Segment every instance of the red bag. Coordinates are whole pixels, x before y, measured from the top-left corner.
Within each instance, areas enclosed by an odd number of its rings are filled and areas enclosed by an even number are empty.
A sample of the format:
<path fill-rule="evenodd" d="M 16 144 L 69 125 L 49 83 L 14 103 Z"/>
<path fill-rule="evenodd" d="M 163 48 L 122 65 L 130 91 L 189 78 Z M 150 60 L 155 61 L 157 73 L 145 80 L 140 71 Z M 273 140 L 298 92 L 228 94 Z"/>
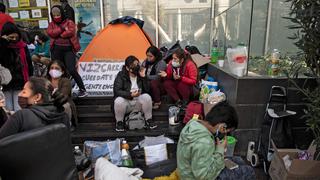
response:
<path fill-rule="evenodd" d="M 199 116 L 204 117 L 204 113 L 203 104 L 201 102 L 197 101 L 193 101 L 191 102 L 187 105 L 187 107 L 185 113 L 184 120 L 183 118 L 183 123 L 185 123 L 185 124 L 189 122 L 192 118 L 194 114 L 198 114 Z"/>

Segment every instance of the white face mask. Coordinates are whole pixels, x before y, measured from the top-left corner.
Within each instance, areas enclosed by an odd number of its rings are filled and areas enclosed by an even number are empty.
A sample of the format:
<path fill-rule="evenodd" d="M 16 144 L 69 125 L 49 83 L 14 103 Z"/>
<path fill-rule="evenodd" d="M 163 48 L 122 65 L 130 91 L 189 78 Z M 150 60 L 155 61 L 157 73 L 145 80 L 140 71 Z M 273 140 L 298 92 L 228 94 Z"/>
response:
<path fill-rule="evenodd" d="M 172 64 L 172 66 L 176 68 L 179 67 L 180 67 L 180 63 L 178 62 L 173 61 Z"/>
<path fill-rule="evenodd" d="M 49 73 L 52 78 L 60 78 L 62 76 L 62 72 L 60 70 L 52 69 L 49 71 Z"/>

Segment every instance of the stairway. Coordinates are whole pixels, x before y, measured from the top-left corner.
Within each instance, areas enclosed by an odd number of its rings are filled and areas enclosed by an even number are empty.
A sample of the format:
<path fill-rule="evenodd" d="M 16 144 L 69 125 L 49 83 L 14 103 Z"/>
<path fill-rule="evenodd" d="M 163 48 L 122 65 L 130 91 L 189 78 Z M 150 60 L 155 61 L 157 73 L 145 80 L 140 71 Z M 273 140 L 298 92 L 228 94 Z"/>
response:
<path fill-rule="evenodd" d="M 158 128 L 151 130 L 135 130 L 123 132 L 115 132 L 115 121 L 113 113 L 111 111 L 111 105 L 113 101 L 112 97 L 105 96 L 88 97 L 74 99 L 77 108 L 79 123 L 71 135 L 73 145 L 77 145 L 82 146 L 85 140 L 90 140 L 101 141 L 112 140 L 118 138 L 125 138 L 131 145 L 135 145 L 145 137 L 143 136 L 155 136 L 164 135 L 176 141 L 178 140 L 182 125 L 174 126 L 170 126 L 168 123 L 168 104 L 162 104 L 158 110 L 153 110 L 153 118 L 157 124 Z"/>

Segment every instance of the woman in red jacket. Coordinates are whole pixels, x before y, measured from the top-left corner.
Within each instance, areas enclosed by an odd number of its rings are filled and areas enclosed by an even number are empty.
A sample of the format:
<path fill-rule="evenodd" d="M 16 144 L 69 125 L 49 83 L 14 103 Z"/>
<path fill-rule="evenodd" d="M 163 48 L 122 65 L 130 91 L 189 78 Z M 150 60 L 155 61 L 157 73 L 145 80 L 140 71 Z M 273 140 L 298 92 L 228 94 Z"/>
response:
<path fill-rule="evenodd" d="M 186 104 L 193 93 L 193 86 L 196 85 L 198 76 L 198 70 L 196 65 L 192 59 L 189 53 L 184 51 L 183 49 L 178 49 L 172 55 L 173 59 L 169 63 L 167 67 L 166 72 L 161 70 L 160 75 L 162 77 L 166 77 L 166 80 L 164 82 L 164 88 L 169 96 L 175 101 L 178 106 L 182 106 Z"/>
<path fill-rule="evenodd" d="M 79 89 L 78 97 L 82 97 L 87 96 L 87 93 L 83 82 L 81 78 L 76 69 L 76 58 L 75 53 L 80 50 L 80 46 L 79 41 L 76 35 L 76 27 L 73 21 L 70 20 L 65 17 L 64 12 L 61 6 L 57 5 L 51 8 L 51 12 L 52 22 L 50 22 L 47 32 L 51 39 L 50 45 L 51 49 L 52 57 L 53 60 L 58 60 L 62 61 L 65 65 L 69 73 L 75 80 L 80 90 Z"/>

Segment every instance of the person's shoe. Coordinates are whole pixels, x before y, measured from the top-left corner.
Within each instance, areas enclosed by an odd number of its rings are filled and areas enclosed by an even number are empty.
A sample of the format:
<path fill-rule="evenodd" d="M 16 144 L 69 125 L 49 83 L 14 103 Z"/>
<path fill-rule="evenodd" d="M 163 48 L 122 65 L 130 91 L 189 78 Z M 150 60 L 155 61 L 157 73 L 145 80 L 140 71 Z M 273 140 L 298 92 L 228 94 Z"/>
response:
<path fill-rule="evenodd" d="M 176 106 L 183 109 L 186 108 L 186 107 L 188 103 L 187 101 L 183 100 L 178 100 L 175 104 Z"/>
<path fill-rule="evenodd" d="M 157 126 L 154 121 L 153 119 L 150 119 L 146 120 L 146 128 L 153 129 L 157 128 Z"/>
<path fill-rule="evenodd" d="M 116 124 L 116 129 L 114 129 L 118 132 L 124 132 L 125 131 L 124 124 L 122 121 L 118 121 Z"/>
<path fill-rule="evenodd" d="M 159 109 L 161 104 L 161 102 L 157 102 L 159 103 L 154 103 L 153 107 L 151 108 L 155 109 Z"/>
<path fill-rule="evenodd" d="M 84 90 L 79 90 L 78 94 L 76 95 L 80 98 L 88 96 L 88 93 Z"/>

